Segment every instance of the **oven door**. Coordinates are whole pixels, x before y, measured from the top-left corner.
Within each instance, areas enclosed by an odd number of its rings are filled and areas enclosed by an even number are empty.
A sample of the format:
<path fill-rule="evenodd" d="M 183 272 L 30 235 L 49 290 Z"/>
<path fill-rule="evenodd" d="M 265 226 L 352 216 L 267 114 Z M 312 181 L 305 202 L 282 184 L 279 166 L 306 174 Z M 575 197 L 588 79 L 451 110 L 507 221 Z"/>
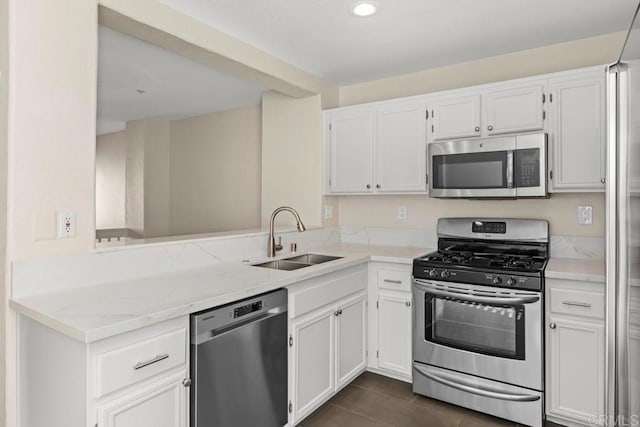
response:
<path fill-rule="evenodd" d="M 540 293 L 482 286 L 414 279 L 414 342 L 413 351 L 414 361 L 542 391 L 542 302 Z"/>
<path fill-rule="evenodd" d="M 505 198 L 516 197 L 516 189 L 514 185 L 514 166 L 515 136 L 489 139 L 452 141 L 428 144 L 429 179 L 429 196 L 434 197 L 498 197 Z"/>

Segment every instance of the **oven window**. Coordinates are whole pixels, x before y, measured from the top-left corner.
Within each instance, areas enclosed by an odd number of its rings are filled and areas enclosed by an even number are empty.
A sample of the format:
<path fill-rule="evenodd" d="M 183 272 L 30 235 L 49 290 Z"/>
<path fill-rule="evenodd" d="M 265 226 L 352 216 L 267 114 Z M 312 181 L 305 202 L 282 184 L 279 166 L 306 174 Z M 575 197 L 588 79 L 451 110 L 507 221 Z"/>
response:
<path fill-rule="evenodd" d="M 451 347 L 483 354 L 521 360 L 525 360 L 525 311 L 524 306 L 505 306 L 474 303 L 458 299 L 437 297 L 427 294 L 425 298 L 425 340 Z"/>
<path fill-rule="evenodd" d="M 441 155 L 432 156 L 433 178 L 433 187 L 444 189 L 474 189 L 507 188 L 507 151 Z"/>

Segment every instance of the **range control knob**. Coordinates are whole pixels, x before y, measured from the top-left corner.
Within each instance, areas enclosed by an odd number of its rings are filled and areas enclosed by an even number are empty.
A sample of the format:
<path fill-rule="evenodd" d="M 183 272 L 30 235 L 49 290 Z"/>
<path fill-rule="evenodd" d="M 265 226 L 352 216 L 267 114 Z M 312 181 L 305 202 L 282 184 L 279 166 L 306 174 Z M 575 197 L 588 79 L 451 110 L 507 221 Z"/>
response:
<path fill-rule="evenodd" d="M 493 277 L 493 281 L 492 279 L 493 284 L 497 284 L 496 285 L 501 283 L 502 282 L 502 278 L 501 277 L 496 275 L 497 276 Z"/>
<path fill-rule="evenodd" d="M 449 278 L 450 274 L 447 270 L 445 270 L 441 272 L 441 277 L 444 278 Z"/>
<path fill-rule="evenodd" d="M 516 284 L 516 279 L 512 276 L 508 278 L 506 284 L 510 286 L 512 286 Z"/>
<path fill-rule="evenodd" d="M 433 270 L 430 270 L 428 274 L 430 275 L 428 276 L 433 278 L 437 276 L 438 274 L 438 273 L 435 269 L 431 269 Z"/>

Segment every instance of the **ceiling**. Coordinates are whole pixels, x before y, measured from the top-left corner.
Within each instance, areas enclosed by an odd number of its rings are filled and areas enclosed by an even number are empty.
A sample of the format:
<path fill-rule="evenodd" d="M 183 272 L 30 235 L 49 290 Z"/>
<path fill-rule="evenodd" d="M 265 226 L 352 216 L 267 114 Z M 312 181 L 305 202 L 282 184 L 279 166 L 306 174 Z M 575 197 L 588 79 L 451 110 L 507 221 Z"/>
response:
<path fill-rule="evenodd" d="M 259 104 L 264 88 L 231 76 L 166 50 L 104 27 L 99 27 L 99 34 L 97 135 L 124 129 L 126 121 L 147 118 L 175 119 L 200 115 L 208 113 Z"/>
<path fill-rule="evenodd" d="M 379 6 L 379 12 L 370 18 L 354 18 L 348 10 L 358 0 L 159 0 L 164 3 L 209 25 L 337 85 L 357 83 L 597 35 L 627 30 L 639 0 L 374 0 Z M 124 129 L 126 121 L 152 117 L 170 120 L 258 104 L 265 88 L 242 80 L 148 43 L 101 26 L 99 30 L 98 115 L 98 135 Z"/>
<path fill-rule="evenodd" d="M 311 73 L 339 85 L 356 83 L 558 43 L 628 29 L 638 0 L 375 0 L 380 11 L 372 17 L 356 18 L 350 15 L 349 8 L 357 0 L 161 0 L 161 2 Z"/>

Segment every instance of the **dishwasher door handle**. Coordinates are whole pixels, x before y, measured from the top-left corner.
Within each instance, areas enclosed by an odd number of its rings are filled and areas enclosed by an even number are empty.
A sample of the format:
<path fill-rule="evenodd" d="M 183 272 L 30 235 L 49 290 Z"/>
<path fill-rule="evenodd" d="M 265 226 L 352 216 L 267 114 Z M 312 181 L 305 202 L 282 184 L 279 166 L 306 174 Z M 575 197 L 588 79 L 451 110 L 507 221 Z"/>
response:
<path fill-rule="evenodd" d="M 249 317 L 245 319 L 218 329 L 204 331 L 197 335 L 195 341 L 192 340 L 192 344 L 199 345 L 207 342 L 213 339 L 227 334 L 237 329 L 252 323 L 263 321 L 270 318 L 287 312 L 287 306 L 280 306 L 258 315 Z"/>

